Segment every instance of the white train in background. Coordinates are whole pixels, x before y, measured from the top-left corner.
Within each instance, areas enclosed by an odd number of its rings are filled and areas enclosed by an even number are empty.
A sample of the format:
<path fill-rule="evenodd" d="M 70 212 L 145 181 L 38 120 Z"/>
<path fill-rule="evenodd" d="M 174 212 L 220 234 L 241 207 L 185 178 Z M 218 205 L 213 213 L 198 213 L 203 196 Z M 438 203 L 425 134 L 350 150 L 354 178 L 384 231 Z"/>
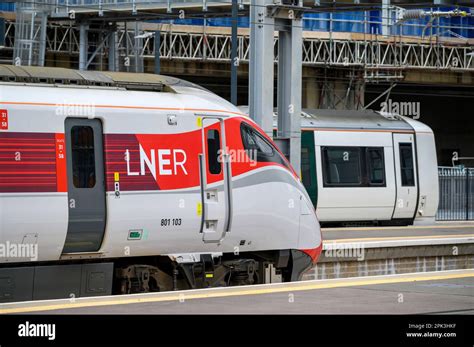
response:
<path fill-rule="evenodd" d="M 390 114 L 384 114 L 371 110 L 303 110 L 301 117 L 302 138 L 301 167 L 301 177 L 315 207 L 321 225 L 405 225 L 434 223 L 439 199 L 436 146 L 433 131 L 426 125 L 414 119 Z M 240 108 L 246 113 L 247 108 Z"/>

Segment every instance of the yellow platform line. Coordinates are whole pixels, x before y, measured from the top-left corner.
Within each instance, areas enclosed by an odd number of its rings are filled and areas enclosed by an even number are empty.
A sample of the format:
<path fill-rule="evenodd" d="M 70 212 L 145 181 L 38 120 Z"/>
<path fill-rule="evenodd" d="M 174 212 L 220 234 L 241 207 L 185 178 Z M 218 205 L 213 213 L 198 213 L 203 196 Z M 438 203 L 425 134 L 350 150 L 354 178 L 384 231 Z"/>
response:
<path fill-rule="evenodd" d="M 401 236 L 387 237 L 365 238 L 339 239 L 331 240 L 323 240 L 324 243 L 337 243 L 354 242 L 363 243 L 361 242 L 382 241 L 390 241 L 397 240 L 401 241 L 406 240 L 438 239 L 445 238 L 449 239 L 450 238 L 466 238 L 473 237 L 474 239 L 474 234 L 454 234 L 452 235 L 435 235 L 413 236 Z"/>
<path fill-rule="evenodd" d="M 99 297 L 93 298 L 77 299 L 76 302 L 70 302 L 64 303 L 69 299 L 61 299 L 62 303 L 39 303 L 35 305 L 0 309 L 0 314 L 7 314 L 69 309 L 91 307 L 160 302 L 218 298 L 236 296 L 268 294 L 299 291 L 371 285 L 423 281 L 441 280 L 461 278 L 474 277 L 474 270 L 455 270 L 438 273 L 434 272 L 419 274 L 412 274 L 369 277 L 344 279 L 322 280 L 266 285 L 256 285 L 252 286 L 197 290 L 174 292 L 141 294 L 121 296 L 108 297 L 108 299 Z"/>

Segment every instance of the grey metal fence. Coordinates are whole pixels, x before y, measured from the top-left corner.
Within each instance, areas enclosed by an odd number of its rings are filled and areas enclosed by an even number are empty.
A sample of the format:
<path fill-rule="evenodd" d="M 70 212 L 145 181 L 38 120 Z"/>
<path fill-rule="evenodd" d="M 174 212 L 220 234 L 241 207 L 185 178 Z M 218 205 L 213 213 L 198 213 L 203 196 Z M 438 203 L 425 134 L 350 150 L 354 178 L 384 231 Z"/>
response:
<path fill-rule="evenodd" d="M 442 167 L 438 167 L 439 183 L 439 205 L 436 217 L 436 219 L 441 221 L 460 220 L 474 220 L 474 168 Z"/>

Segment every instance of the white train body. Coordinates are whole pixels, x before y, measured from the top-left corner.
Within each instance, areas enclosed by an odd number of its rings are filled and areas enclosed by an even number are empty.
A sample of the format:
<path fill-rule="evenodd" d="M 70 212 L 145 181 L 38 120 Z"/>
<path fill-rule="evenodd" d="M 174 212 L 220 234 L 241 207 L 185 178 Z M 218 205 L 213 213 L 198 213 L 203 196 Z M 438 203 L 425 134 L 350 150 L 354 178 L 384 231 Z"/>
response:
<path fill-rule="evenodd" d="M 255 123 L 223 99 L 196 86 L 174 79 L 168 79 L 162 92 L 131 91 L 121 87 L 90 87 L 11 83 L 0 83 L 0 113 L 5 123 L 0 132 L 0 244 L 36 244 L 38 248 L 38 262 L 48 262 L 86 259 L 105 259 L 165 255 L 189 258 L 186 254 L 232 254 L 276 250 L 302 250 L 315 261 L 321 252 L 322 244 L 318 221 L 308 195 L 288 162 Z M 0 264 L 31 263 L 31 259 L 5 256 L 0 258 Z M 123 76 L 103 73 L 100 78 Z"/>
<path fill-rule="evenodd" d="M 312 188 L 307 185 L 308 190 L 316 188 L 317 198 L 317 215 L 321 222 L 331 223 L 338 222 L 379 222 L 389 224 L 433 223 L 438 205 L 438 186 L 437 163 L 434 135 L 431 129 L 419 121 L 404 117 L 392 116 L 384 116 L 372 111 L 308 111 L 302 119 L 303 137 L 303 148 L 314 147 L 315 168 L 308 167 L 303 176 L 310 174 L 316 179 L 317 186 Z M 308 155 L 309 151 L 303 154 Z"/>

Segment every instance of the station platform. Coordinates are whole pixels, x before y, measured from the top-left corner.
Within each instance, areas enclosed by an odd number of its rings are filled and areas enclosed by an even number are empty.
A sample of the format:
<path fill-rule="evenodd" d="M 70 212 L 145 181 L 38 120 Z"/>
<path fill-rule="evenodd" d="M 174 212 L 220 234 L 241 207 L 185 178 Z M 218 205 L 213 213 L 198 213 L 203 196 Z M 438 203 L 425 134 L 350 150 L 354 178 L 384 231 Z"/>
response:
<path fill-rule="evenodd" d="M 0 305 L 0 313 L 7 314 L 27 313 L 52 314 L 272 314 L 474 314 L 474 269 L 425 273 L 309 281 L 236 287 L 193 290 L 184 291 L 87 298 L 79 298 L 72 301 L 68 299 L 13 303 Z"/>
<path fill-rule="evenodd" d="M 311 269 L 302 277 L 306 280 L 340 278 L 399 274 L 449 270 L 470 269 L 474 268 L 474 222 L 444 222 L 428 225 L 397 227 L 365 227 L 343 228 L 322 228 L 323 252 L 316 266 Z"/>
<path fill-rule="evenodd" d="M 323 238 L 325 241 L 338 242 L 362 242 L 383 241 L 406 240 L 436 239 L 459 238 L 466 238 L 473 237 L 474 243 L 474 221 L 464 222 L 440 222 L 433 225 L 406 226 L 402 227 L 356 227 L 334 228 L 322 228 Z"/>

